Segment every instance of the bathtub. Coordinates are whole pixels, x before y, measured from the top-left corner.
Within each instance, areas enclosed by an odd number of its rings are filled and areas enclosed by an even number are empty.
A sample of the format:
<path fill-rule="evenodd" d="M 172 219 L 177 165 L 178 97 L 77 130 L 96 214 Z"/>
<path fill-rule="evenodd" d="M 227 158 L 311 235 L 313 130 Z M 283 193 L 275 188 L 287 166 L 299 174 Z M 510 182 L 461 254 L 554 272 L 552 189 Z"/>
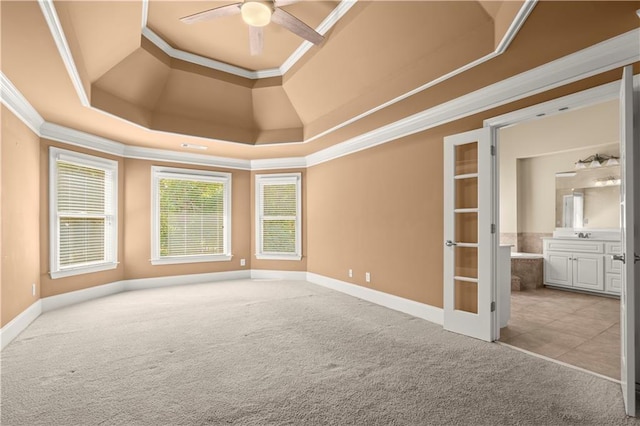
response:
<path fill-rule="evenodd" d="M 511 258 L 514 259 L 514 258 L 521 259 L 543 259 L 543 254 L 533 253 L 513 252 L 511 252 Z"/>
<path fill-rule="evenodd" d="M 543 255 L 536 253 L 511 252 L 511 272 L 512 278 L 511 287 L 512 291 L 527 290 L 531 290 L 543 287 Z"/>

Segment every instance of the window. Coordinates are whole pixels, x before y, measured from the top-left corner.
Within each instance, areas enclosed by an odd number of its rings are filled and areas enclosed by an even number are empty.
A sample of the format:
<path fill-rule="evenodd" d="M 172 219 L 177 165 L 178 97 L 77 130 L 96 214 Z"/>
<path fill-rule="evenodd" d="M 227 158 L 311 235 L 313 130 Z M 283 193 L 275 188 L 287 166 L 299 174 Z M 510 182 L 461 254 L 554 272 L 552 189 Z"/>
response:
<path fill-rule="evenodd" d="M 231 260 L 231 174 L 223 173 L 152 166 L 152 265 L 216 261 Z"/>
<path fill-rule="evenodd" d="M 301 243 L 301 175 L 297 173 L 288 174 L 256 175 L 256 245 L 257 249 L 256 258 L 263 259 L 300 260 L 302 256 Z"/>
<path fill-rule="evenodd" d="M 117 162 L 102 158 L 51 147 L 50 152 L 50 274 L 53 279 L 68 276 L 117 268 Z"/>

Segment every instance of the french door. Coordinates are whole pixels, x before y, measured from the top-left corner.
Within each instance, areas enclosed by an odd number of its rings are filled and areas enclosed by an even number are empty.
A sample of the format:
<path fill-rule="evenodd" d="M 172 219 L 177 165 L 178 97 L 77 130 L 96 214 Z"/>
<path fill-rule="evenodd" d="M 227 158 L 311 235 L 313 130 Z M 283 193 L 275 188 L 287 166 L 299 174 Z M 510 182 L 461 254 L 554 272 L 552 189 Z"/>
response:
<path fill-rule="evenodd" d="M 493 270 L 493 240 L 495 228 L 491 225 L 492 199 L 492 170 L 491 137 L 489 127 L 444 138 L 444 171 L 444 324 L 445 329 L 487 341 L 494 341 L 495 307 L 492 282 Z"/>
<path fill-rule="evenodd" d="M 640 220 L 636 220 L 640 214 L 640 151 L 638 114 L 640 113 L 640 90 L 638 83 L 634 88 L 632 65 L 624 68 L 620 94 L 620 116 L 621 128 L 620 132 L 621 142 L 620 158 L 622 179 L 621 180 L 621 235 L 622 255 L 614 256 L 614 260 L 623 261 L 620 305 L 621 323 L 621 386 L 627 414 L 631 416 L 636 416 L 636 372 L 637 362 L 635 350 L 637 343 L 635 339 L 636 317 L 635 309 L 639 296 L 637 286 L 640 263 L 638 256 L 640 249 Z"/>

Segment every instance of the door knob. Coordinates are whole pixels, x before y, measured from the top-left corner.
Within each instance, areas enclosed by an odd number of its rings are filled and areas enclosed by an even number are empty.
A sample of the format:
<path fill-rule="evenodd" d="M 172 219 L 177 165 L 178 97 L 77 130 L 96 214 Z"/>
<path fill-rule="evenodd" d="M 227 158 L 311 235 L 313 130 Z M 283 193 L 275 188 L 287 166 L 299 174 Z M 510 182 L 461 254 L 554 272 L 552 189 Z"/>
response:
<path fill-rule="evenodd" d="M 618 255 L 613 255 L 612 258 L 613 260 L 622 261 L 620 262 L 625 263 L 625 256 L 624 254 L 620 254 Z"/>
<path fill-rule="evenodd" d="M 452 240 L 447 240 L 445 243 L 445 245 L 449 247 L 454 246 L 455 246 L 458 244 L 451 241 Z"/>

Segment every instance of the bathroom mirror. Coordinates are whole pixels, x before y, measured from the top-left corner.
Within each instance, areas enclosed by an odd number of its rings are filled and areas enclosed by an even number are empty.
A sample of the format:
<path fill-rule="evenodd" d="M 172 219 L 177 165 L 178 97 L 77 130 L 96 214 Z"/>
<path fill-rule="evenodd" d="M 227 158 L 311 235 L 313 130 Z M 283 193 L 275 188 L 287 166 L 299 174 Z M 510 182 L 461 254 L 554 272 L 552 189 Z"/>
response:
<path fill-rule="evenodd" d="M 620 228 L 620 166 L 610 166 L 608 167 L 587 168 L 573 171 L 556 173 L 556 228 L 585 228 L 598 229 Z"/>

